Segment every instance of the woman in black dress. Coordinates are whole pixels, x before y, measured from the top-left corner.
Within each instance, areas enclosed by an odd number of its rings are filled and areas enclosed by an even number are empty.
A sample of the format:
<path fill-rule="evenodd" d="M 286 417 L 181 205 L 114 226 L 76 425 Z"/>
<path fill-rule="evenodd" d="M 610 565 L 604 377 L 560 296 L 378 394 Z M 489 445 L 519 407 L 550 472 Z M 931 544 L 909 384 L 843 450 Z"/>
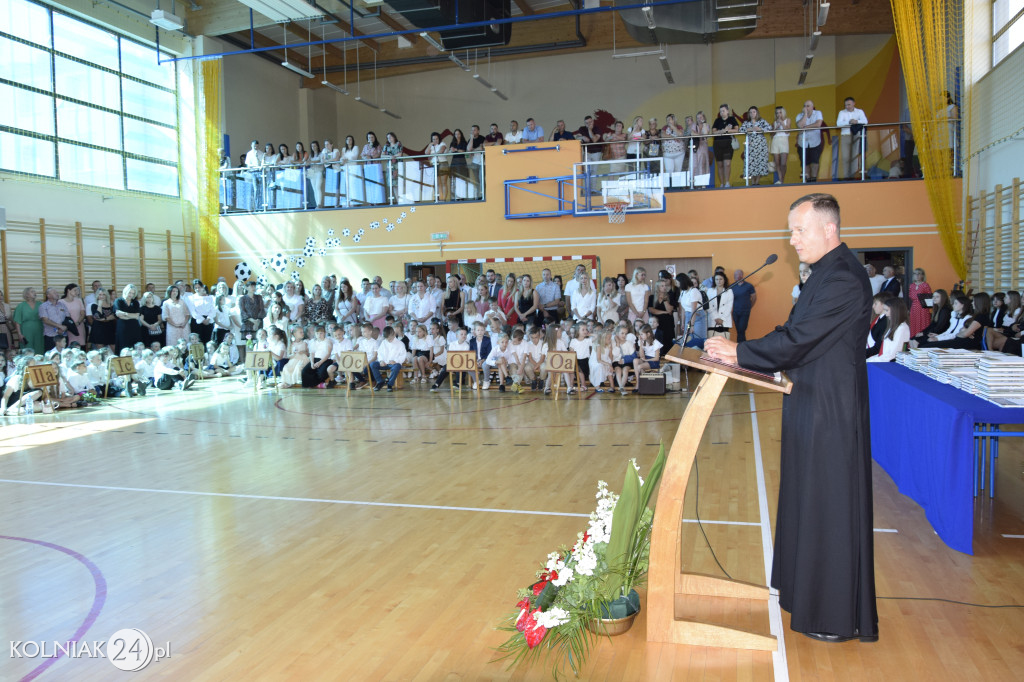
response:
<path fill-rule="evenodd" d="M 109 295 L 105 289 L 101 289 L 96 292 L 96 300 L 88 312 L 90 323 L 89 343 L 92 349 L 99 349 L 103 347 L 114 348 L 116 340 L 116 334 L 117 318 L 114 313 L 114 309 L 110 301 Z"/>
<path fill-rule="evenodd" d="M 525 273 L 522 277 L 516 301 L 516 312 L 520 320 L 526 325 L 528 330 L 531 324 L 535 326 L 540 327 L 543 323 L 543 313 L 541 312 L 539 295 L 532 283 L 532 277 Z"/>
<path fill-rule="evenodd" d="M 115 301 L 114 308 L 117 317 L 116 336 L 116 352 L 120 353 L 124 348 L 133 348 L 136 343 L 142 340 L 142 328 L 140 324 L 141 312 L 141 307 L 137 298 L 138 294 L 137 290 L 133 284 L 128 284 L 123 289 L 122 296 Z"/>
<path fill-rule="evenodd" d="M 454 324 L 458 324 L 462 319 L 462 315 L 465 305 L 464 295 L 460 288 L 460 280 L 458 276 L 451 274 L 448 278 L 448 287 L 445 291 L 445 297 L 443 303 L 443 312 L 447 319 L 449 328 Z"/>
<path fill-rule="evenodd" d="M 162 316 L 162 308 L 155 305 L 155 297 L 152 292 L 147 291 L 142 296 L 142 304 L 140 310 L 141 317 L 140 324 L 142 328 L 140 331 L 143 342 L 148 346 L 154 342 L 158 342 L 164 346 L 165 339 Z"/>
<path fill-rule="evenodd" d="M 674 329 L 674 322 L 673 313 L 675 309 L 671 302 L 667 282 L 659 281 L 656 286 L 655 292 L 648 297 L 648 313 L 657 318 L 658 326 L 655 332 L 655 337 L 665 349 L 671 348 Z"/>
<path fill-rule="evenodd" d="M 734 151 L 733 142 L 734 138 L 733 134 L 739 131 L 739 122 L 731 113 L 731 108 L 726 104 L 722 104 L 719 110 L 719 114 L 712 126 L 714 139 L 713 147 L 716 164 L 716 172 L 718 176 L 719 187 L 730 187 L 731 163 Z"/>
<path fill-rule="evenodd" d="M 456 152 L 466 152 L 468 146 L 468 142 L 460 128 L 456 129 L 453 134 L 451 142 L 448 150 L 456 154 L 451 157 L 450 168 L 452 180 L 456 185 L 450 195 L 453 200 L 460 200 L 466 197 L 457 195 L 458 189 L 457 183 L 460 179 L 464 184 L 462 188 L 466 187 L 469 181 L 469 171 L 465 153 L 455 153 Z"/>

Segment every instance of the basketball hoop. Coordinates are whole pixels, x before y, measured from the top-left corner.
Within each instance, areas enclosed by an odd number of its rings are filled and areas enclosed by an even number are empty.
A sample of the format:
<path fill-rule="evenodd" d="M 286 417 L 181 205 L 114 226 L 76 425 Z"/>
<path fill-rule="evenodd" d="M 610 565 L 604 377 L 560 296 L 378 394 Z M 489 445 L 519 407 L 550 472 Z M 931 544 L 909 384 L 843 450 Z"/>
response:
<path fill-rule="evenodd" d="M 614 202 L 605 202 L 604 207 L 608 215 L 608 222 L 611 224 L 620 224 L 624 222 L 628 206 L 627 202 L 616 201 Z"/>

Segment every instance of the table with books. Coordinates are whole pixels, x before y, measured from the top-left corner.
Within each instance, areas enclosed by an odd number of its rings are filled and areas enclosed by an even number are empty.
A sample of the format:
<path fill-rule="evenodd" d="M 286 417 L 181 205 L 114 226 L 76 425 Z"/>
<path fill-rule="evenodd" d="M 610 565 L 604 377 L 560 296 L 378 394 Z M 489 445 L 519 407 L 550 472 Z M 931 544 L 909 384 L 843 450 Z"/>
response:
<path fill-rule="evenodd" d="M 868 363 L 872 456 L 895 481 L 900 491 L 920 504 L 933 528 L 948 546 L 972 555 L 974 499 L 979 488 L 984 488 L 988 472 L 990 495 L 994 484 L 994 466 L 998 451 L 998 438 L 1024 434 L 1024 430 L 1006 430 L 1003 426 L 1024 424 L 1024 359 L 999 353 L 922 349 L 898 355 L 896 363 Z"/>

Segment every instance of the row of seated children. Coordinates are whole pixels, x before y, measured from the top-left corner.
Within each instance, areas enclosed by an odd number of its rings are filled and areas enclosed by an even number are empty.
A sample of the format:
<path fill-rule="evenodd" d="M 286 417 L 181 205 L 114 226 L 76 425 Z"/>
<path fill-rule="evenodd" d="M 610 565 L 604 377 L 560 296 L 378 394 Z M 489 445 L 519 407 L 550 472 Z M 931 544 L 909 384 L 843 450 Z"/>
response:
<path fill-rule="evenodd" d="M 605 383 L 625 394 L 629 370 L 638 373 L 659 368 L 662 346 L 650 325 L 642 325 L 637 336 L 626 322 L 605 326 L 599 323 L 548 325 L 547 329 L 502 326 L 499 318 L 473 323 L 471 330 L 454 321 L 446 334 L 437 319 L 428 325 L 413 323 L 407 335 L 404 325 L 389 318 L 383 332 L 371 324 L 293 326 L 287 331 L 277 327 L 259 330 L 254 349 L 270 351 L 283 387 L 294 386 L 329 388 L 337 382 L 339 353 L 359 350 L 367 355 L 368 371 L 348 377 L 352 389 L 371 386 L 376 390 L 394 390 L 398 376 L 405 369 L 413 383 L 432 381 L 431 390 L 437 391 L 449 377 L 446 367 L 447 350 L 475 351 L 482 374 L 482 388 L 489 389 L 492 373 L 497 375 L 499 392 L 510 388 L 518 393 L 526 389 L 550 391 L 551 387 L 545 360 L 548 352 L 570 350 L 576 352 L 581 378 L 603 393 Z M 562 374 L 570 391 L 575 391 L 573 374 Z M 461 375 L 451 379 L 461 390 Z"/>

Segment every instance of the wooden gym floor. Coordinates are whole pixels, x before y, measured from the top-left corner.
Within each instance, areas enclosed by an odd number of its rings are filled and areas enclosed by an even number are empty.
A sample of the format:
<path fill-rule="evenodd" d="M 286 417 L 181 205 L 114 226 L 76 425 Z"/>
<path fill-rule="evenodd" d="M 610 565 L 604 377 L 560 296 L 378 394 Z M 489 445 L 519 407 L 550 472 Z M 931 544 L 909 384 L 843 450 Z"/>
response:
<path fill-rule="evenodd" d="M 598 478 L 619 490 L 628 457 L 636 457 L 645 472 L 663 439 L 669 445 L 687 398 L 595 395 L 584 401 L 490 392 L 455 400 L 419 385 L 391 394 L 293 390 L 255 395 L 234 380 L 203 381 L 195 391 L 119 400 L 100 408 L 4 420 L 0 439 L 0 639 L 30 641 L 105 640 L 122 627 L 143 629 L 158 647 L 170 642 L 170 657 L 152 663 L 131 679 L 212 680 L 544 680 L 546 667 L 510 670 L 488 662 L 504 634 L 494 629 L 548 553 L 573 541 L 592 508 Z M 778 654 L 646 643 L 643 612 L 628 635 L 599 643 L 581 677 L 590 680 L 1008 680 L 1024 671 L 1024 612 L 1018 608 L 983 608 L 932 601 L 879 599 L 880 642 L 824 645 L 787 630 Z M 884 471 L 874 468 L 877 588 L 880 597 L 936 597 L 988 605 L 1024 604 L 1024 459 L 1020 439 L 1008 439 L 1001 448 L 997 499 L 977 501 L 975 557 L 953 552 L 934 534 L 917 505 L 899 494 Z M 738 579 L 764 584 L 766 547 L 777 498 L 780 397 L 729 385 L 709 426 L 688 495 L 683 534 L 684 563 L 692 570 L 721 574 L 694 519 L 698 495 L 703 528 L 723 568 Z M 7 642 L 0 642 L 0 679 L 109 680 L 125 675 L 103 660 L 10 658 Z M 678 605 L 681 610 L 769 631 L 768 607 L 747 603 L 739 613 L 712 601 Z M 763 464 L 763 485 L 757 477 L 757 440 Z"/>

